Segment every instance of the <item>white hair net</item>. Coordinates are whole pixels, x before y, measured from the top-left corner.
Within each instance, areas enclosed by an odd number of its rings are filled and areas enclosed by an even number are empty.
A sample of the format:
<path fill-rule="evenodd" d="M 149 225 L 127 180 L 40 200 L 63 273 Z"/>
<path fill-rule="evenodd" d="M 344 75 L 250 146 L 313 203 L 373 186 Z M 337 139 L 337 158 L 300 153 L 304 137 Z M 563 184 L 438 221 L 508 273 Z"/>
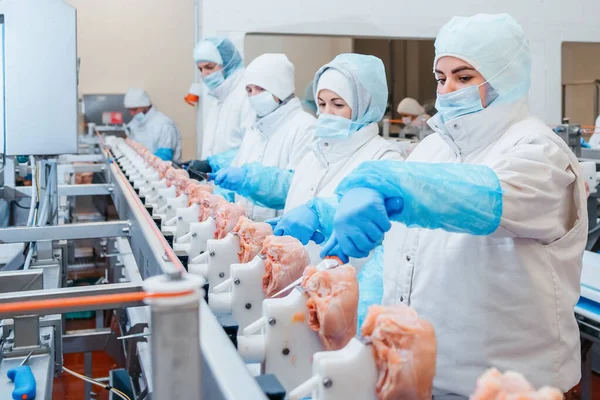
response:
<path fill-rule="evenodd" d="M 295 73 L 294 66 L 284 54 L 272 54 L 268 53 L 260 56 L 253 60 L 246 68 L 244 80 L 246 86 L 250 84 L 256 85 L 264 89 L 279 98 L 280 100 L 284 100 L 293 94 L 295 90 L 294 81 Z"/>
<path fill-rule="evenodd" d="M 143 89 L 139 88 L 132 88 L 126 93 L 124 100 L 124 106 L 129 109 L 131 108 L 148 107 L 151 105 L 151 101 L 147 93 Z"/>

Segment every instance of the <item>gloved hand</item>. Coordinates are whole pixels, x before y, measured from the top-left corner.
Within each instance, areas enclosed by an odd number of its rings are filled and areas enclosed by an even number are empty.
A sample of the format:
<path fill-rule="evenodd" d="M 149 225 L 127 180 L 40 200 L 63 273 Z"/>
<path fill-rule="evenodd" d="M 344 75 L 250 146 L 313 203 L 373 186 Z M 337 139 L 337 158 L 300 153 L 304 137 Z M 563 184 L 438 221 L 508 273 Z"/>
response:
<path fill-rule="evenodd" d="M 282 218 L 280 215 L 279 217 L 277 217 L 265 220 L 264 222 L 269 224 L 271 226 L 272 230 L 275 230 L 275 228 L 279 222 Z"/>
<path fill-rule="evenodd" d="M 173 159 L 173 150 L 168 148 L 160 148 L 153 154 L 157 157 L 163 160 L 164 161 L 172 161 Z"/>
<path fill-rule="evenodd" d="M 230 167 L 219 170 L 216 174 L 210 174 L 211 179 L 214 175 L 214 180 L 215 184 L 225 189 L 237 192 L 241 189 L 246 178 L 246 171 L 242 168 Z"/>
<path fill-rule="evenodd" d="M 336 256 L 345 264 L 349 262 L 349 257 L 343 253 L 340 247 L 334 232 L 329 239 L 323 248 L 320 254 L 321 258 Z"/>
<path fill-rule="evenodd" d="M 332 251 L 337 244 L 342 253 L 348 256 L 358 258 L 367 257 L 371 251 L 381 243 L 385 234 L 391 227 L 391 223 L 386 206 L 386 202 L 382 195 L 374 189 L 358 187 L 350 190 L 344 194 L 338 206 L 334 220 L 334 232 L 330 239 L 323 249 L 322 255 Z M 388 201 L 391 214 L 400 212 L 402 208 L 401 198 Z"/>
<path fill-rule="evenodd" d="M 207 160 L 193 160 L 188 163 L 188 168 L 200 172 L 208 173 L 212 172 L 212 168 Z"/>
<path fill-rule="evenodd" d="M 296 238 L 304 245 L 308 244 L 309 240 L 313 240 L 315 243 L 319 244 L 323 242 L 325 238 L 323 234 L 317 231 L 319 227 L 319 220 L 317 214 L 304 204 L 293 209 L 280 218 L 273 230 L 274 235 L 279 236 L 289 235 Z"/>

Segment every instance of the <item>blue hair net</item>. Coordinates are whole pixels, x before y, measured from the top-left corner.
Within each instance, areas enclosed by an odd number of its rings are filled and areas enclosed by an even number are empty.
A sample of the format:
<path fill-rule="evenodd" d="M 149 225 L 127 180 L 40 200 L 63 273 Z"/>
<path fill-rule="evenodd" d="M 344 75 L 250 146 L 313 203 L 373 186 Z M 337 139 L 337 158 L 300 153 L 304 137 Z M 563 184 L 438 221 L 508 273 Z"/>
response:
<path fill-rule="evenodd" d="M 367 315 L 369 307 L 373 305 L 380 305 L 383 297 L 383 277 L 384 271 L 383 246 L 378 246 L 374 251 L 373 256 L 362 268 L 357 276 L 359 288 L 359 300 L 357 313 L 358 317 L 357 336 L 361 336 L 361 327 Z"/>
<path fill-rule="evenodd" d="M 212 156 L 207 157 L 207 161 L 211 167 L 213 174 L 223 168 L 230 166 L 238 151 L 238 149 L 236 148 L 212 155 Z"/>
<path fill-rule="evenodd" d="M 338 202 L 336 197 L 323 198 L 317 197 L 310 200 L 305 205 L 317 215 L 319 222 L 319 228 L 316 230 L 320 232 L 324 235 L 326 241 L 328 240 L 333 231 L 333 222 Z"/>
<path fill-rule="evenodd" d="M 496 173 L 488 166 L 465 164 L 437 164 L 381 160 L 363 162 L 349 175 L 345 177 L 336 189 L 336 194 L 342 195 L 352 188 L 359 187 L 371 188 L 382 194 L 385 199 L 396 198 L 401 202 L 400 211 L 390 216 L 392 220 L 402 223 L 409 227 L 418 227 L 432 229 L 442 229 L 449 232 L 466 233 L 477 235 L 487 235 L 493 233 L 499 225 L 502 213 L 502 189 Z"/>
<path fill-rule="evenodd" d="M 246 171 L 246 178 L 241 189 L 236 192 L 247 199 L 260 206 L 278 210 L 284 209 L 287 196 L 294 173 L 294 171 L 281 169 L 274 167 L 268 167 L 256 162 L 254 163 L 245 164 L 241 167 Z"/>
<path fill-rule="evenodd" d="M 194 49 L 194 60 L 196 63 L 204 61 L 211 62 L 216 62 L 215 58 L 211 52 L 207 50 L 206 43 L 212 44 L 219 54 L 221 58 L 224 71 L 224 77 L 226 78 L 239 69 L 243 68 L 243 61 L 241 56 L 237 49 L 229 39 L 225 38 L 210 37 L 204 39 L 197 43 Z"/>
<path fill-rule="evenodd" d="M 315 76 L 313 84 L 313 94 L 316 103 L 319 95 L 317 93 L 318 82 L 322 74 L 328 69 L 332 68 L 342 73 L 352 84 L 355 104 L 351 105 L 352 113 L 353 128 L 357 130 L 364 126 L 374 122 L 379 122 L 383 117 L 387 106 L 388 96 L 388 89 L 385 68 L 382 60 L 374 56 L 350 53 L 338 55 L 330 62 L 319 69 Z"/>
<path fill-rule="evenodd" d="M 458 58 L 469 63 L 487 80 L 498 96 L 491 104 L 498 102 L 513 102 L 526 96 L 531 84 L 531 56 L 530 49 L 522 28 L 516 20 L 508 14 L 479 14 L 471 17 L 455 17 L 442 27 L 435 41 L 435 50 L 434 71 L 439 59 L 445 56 L 450 56 Z"/>

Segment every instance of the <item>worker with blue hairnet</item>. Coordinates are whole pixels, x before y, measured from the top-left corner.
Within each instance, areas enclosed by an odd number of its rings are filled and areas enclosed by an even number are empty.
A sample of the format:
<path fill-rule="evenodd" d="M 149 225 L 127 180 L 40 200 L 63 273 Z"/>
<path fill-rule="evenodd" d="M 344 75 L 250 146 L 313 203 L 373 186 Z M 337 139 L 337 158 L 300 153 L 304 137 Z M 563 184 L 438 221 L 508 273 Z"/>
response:
<path fill-rule="evenodd" d="M 181 136 L 174 122 L 168 117 L 153 106 L 149 96 L 142 88 L 133 88 L 128 91 L 124 99 L 124 105 L 130 112 L 132 116 L 132 120 L 128 125 L 129 135 L 131 139 L 140 143 L 143 145 L 156 156 L 167 161 L 175 160 L 176 161 L 180 159 L 182 150 Z"/>
<path fill-rule="evenodd" d="M 428 121 L 434 132 L 415 148 L 406 162 L 374 161 L 363 163 L 343 180 L 336 189 L 340 202 L 334 218 L 334 232 L 321 255 L 325 256 L 333 251 L 356 257 L 365 256 L 384 239 L 384 304 L 408 304 L 435 327 L 438 347 L 434 395 L 456 394 L 466 396 L 473 392 L 478 377 L 489 367 L 521 372 L 536 387 L 551 385 L 567 392 L 579 382 L 581 372 L 579 330 L 573 311 L 580 295 L 580 277 L 588 223 L 584 182 L 578 161 L 565 142 L 540 120 L 530 116 L 527 106 L 527 96 L 531 80 L 531 52 L 521 26 L 508 14 L 480 15 L 470 17 L 455 17 L 441 29 L 435 43 L 434 75 L 438 82 L 436 108 L 439 112 Z"/>
<path fill-rule="evenodd" d="M 244 134 L 246 128 L 252 125 L 256 116 L 250 108 L 243 79 L 245 69 L 241 55 L 229 39 L 211 37 L 199 41 L 194 48 L 193 55 L 194 61 L 201 73 L 202 80 L 208 91 L 209 95 L 206 99 L 209 103 L 207 112 L 204 116 L 204 124 L 197 126 L 198 136 L 201 140 L 201 148 L 200 161 L 190 163 L 190 168 L 204 172 L 210 172 L 230 164 L 242 142 Z M 202 108 L 198 107 L 198 121 L 202 120 Z"/>
<path fill-rule="evenodd" d="M 334 190 L 341 180 L 363 161 L 387 159 L 392 160 L 403 160 L 405 155 L 395 144 L 380 137 L 378 124 L 385 112 L 388 96 L 387 82 L 383 63 L 378 57 L 356 54 L 342 54 L 321 68 L 314 77 L 313 94 L 319 110 L 314 139 L 307 153 L 293 171 L 275 168 L 255 168 L 252 164 L 243 166 L 248 170 L 243 184 L 235 191 L 257 204 L 284 211 L 284 216 L 271 221 L 276 235 L 292 235 L 306 245 L 312 238 L 313 243 L 321 244 L 331 231 L 335 206 Z M 312 243 L 309 252 L 319 254 Z"/>
<path fill-rule="evenodd" d="M 246 69 L 244 80 L 250 104 L 257 116 L 256 121 L 246 132 L 241 146 L 230 167 L 219 170 L 214 177 L 215 183 L 226 189 L 237 191 L 243 188 L 250 167 L 255 169 L 254 175 L 264 167 L 274 167 L 285 170 L 295 170 L 300 161 L 309 150 L 309 145 L 314 136 L 316 118 L 304 111 L 300 101 L 294 94 L 295 67 L 284 54 L 263 54 L 251 62 Z M 245 206 L 247 216 L 256 221 L 263 221 L 281 214 L 282 210 L 259 206 L 239 195 L 235 201 Z"/>

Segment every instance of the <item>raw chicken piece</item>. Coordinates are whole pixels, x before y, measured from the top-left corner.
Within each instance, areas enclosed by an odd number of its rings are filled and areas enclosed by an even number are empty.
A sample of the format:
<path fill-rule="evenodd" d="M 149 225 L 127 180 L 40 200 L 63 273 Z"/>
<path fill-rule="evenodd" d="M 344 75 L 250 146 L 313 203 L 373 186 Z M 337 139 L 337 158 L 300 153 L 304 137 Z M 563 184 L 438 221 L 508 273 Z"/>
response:
<path fill-rule="evenodd" d="M 420 400 L 431 400 L 433 382 L 436 366 L 436 353 L 437 343 L 433 326 L 427 321 L 420 318 L 415 310 L 405 305 L 401 304 L 387 307 L 381 306 L 371 306 L 361 329 L 361 335 L 371 339 L 379 377 L 376 388 L 378 399 L 383 400 L 407 399 Z"/>
<path fill-rule="evenodd" d="M 165 178 L 168 171 L 172 168 L 171 166 L 171 162 L 166 161 L 166 162 L 159 159 L 156 161 L 155 168 L 159 174 L 159 178 L 161 179 Z"/>
<path fill-rule="evenodd" d="M 310 265 L 304 272 L 302 286 L 308 296 L 307 305 L 309 312 L 309 327 L 319 333 L 322 342 L 327 350 L 338 350 L 342 348 L 355 336 L 357 327 L 357 314 L 359 291 L 355 268 L 350 265 L 344 265 L 322 271 L 318 271 L 315 266 Z"/>
<path fill-rule="evenodd" d="M 212 194 L 212 189 L 209 185 L 193 184 L 193 183 L 186 188 L 186 194 L 188 194 L 188 207 L 194 204 L 201 204 L 204 196 L 208 193 L 208 194 Z"/>
<path fill-rule="evenodd" d="M 261 250 L 266 237 L 273 234 L 271 225 L 263 222 L 259 223 L 253 221 L 244 216 L 240 217 L 236 226 L 234 227 L 233 232 L 238 233 L 240 241 L 240 250 L 238 253 L 238 258 L 241 263 L 246 263 L 252 260 Z"/>
<path fill-rule="evenodd" d="M 203 197 L 200 203 L 201 205 L 199 219 L 200 222 L 206 221 L 210 217 L 216 218 L 217 210 L 223 205 L 229 204 L 226 199 L 221 196 L 212 194 L 209 196 L 201 196 Z M 235 221 L 232 226 L 235 226 Z M 230 228 L 225 234 L 230 231 Z M 217 230 L 218 228 L 218 222 L 217 224 Z"/>
<path fill-rule="evenodd" d="M 215 220 L 216 228 L 214 238 L 217 239 L 223 239 L 237 225 L 239 218 L 245 215 L 245 207 L 238 205 L 226 201 L 217 207 L 215 213 Z M 212 196 L 216 198 L 221 196 Z"/>
<path fill-rule="evenodd" d="M 311 260 L 308 253 L 300 241 L 290 236 L 267 236 L 263 243 L 261 252 L 265 257 L 265 272 L 262 282 L 264 295 L 269 298 L 302 276 L 302 273 Z"/>
<path fill-rule="evenodd" d="M 171 187 L 171 186 L 175 185 L 176 189 L 176 194 L 178 197 L 181 193 L 179 186 L 182 179 L 188 179 L 189 177 L 187 171 L 181 169 L 173 168 L 168 169 L 165 177 L 166 179 L 166 183 L 167 187 Z"/>
<path fill-rule="evenodd" d="M 179 196 L 182 194 L 187 194 L 188 190 L 188 187 L 196 182 L 188 177 L 178 177 L 174 184 L 176 184 L 175 185 L 177 189 L 177 196 Z"/>
<path fill-rule="evenodd" d="M 495 368 L 491 368 L 484 373 L 478 380 L 475 392 L 470 398 L 472 400 L 563 400 L 563 393 L 557 389 L 549 387 L 543 387 L 536 391 L 534 387 L 519 373 L 508 371 L 503 374 Z"/>

